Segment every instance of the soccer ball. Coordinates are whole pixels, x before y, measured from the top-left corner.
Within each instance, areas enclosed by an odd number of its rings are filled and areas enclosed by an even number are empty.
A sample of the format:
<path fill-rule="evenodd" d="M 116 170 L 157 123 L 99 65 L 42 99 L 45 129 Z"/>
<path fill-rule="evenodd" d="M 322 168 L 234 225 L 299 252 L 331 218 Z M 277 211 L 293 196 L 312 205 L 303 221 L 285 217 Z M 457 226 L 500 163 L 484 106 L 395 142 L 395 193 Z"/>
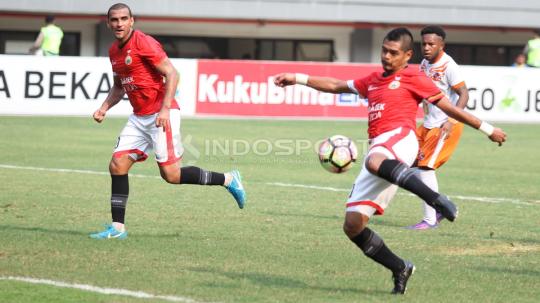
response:
<path fill-rule="evenodd" d="M 347 137 L 340 135 L 336 135 L 326 139 L 320 144 L 318 154 L 321 165 L 328 171 L 334 173 L 342 173 L 350 169 L 353 165 L 357 158 L 358 154 L 357 148 L 353 141 Z"/>

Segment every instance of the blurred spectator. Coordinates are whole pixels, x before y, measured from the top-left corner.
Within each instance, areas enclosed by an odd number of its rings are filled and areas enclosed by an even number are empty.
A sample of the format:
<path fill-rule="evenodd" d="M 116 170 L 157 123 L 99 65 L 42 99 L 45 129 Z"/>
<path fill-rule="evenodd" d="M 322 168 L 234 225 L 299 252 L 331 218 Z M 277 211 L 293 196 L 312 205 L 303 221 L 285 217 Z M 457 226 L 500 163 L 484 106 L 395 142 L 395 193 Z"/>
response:
<path fill-rule="evenodd" d="M 526 54 L 527 58 L 526 64 L 529 66 L 534 67 L 540 67 L 540 29 L 536 29 L 534 32 L 534 38 L 528 41 L 528 42 L 524 49 L 523 53 Z"/>
<path fill-rule="evenodd" d="M 64 34 L 61 28 L 54 24 L 55 17 L 51 15 L 45 16 L 45 26 L 41 28 L 40 32 L 33 45 L 30 49 L 30 53 L 38 55 L 51 56 L 58 56 L 59 54 L 61 42 Z"/>
<path fill-rule="evenodd" d="M 512 65 L 513 67 L 517 67 L 521 68 L 523 67 L 527 67 L 526 60 L 526 55 L 522 53 L 521 53 L 516 56 L 516 57 L 513 64 Z"/>

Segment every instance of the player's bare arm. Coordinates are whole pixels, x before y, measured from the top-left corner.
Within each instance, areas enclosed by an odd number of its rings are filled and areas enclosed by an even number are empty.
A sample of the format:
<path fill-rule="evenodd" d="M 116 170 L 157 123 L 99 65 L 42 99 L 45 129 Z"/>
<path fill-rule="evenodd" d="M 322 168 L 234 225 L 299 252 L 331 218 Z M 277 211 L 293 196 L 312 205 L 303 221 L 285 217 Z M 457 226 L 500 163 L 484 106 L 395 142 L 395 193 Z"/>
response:
<path fill-rule="evenodd" d="M 453 92 L 454 90 L 458 96 L 458 101 L 457 99 L 456 107 L 463 109 L 465 108 L 468 102 L 469 98 L 468 90 L 465 83 L 458 88 L 452 88 Z M 448 121 L 442 124 L 441 129 L 442 132 L 448 134 L 451 132 L 453 126 L 457 121 L 453 119 L 449 119 Z"/>
<path fill-rule="evenodd" d="M 468 102 L 469 98 L 468 88 L 467 88 L 466 84 L 463 84 L 463 85 L 456 89 L 451 89 L 459 96 L 456 105 L 457 107 L 463 109 L 465 108 Z"/>
<path fill-rule="evenodd" d="M 170 127 L 170 123 L 169 110 L 170 109 L 172 100 L 174 97 L 178 83 L 178 73 L 168 58 L 164 58 L 156 67 L 156 68 L 165 78 L 165 93 L 162 106 L 160 111 L 156 119 L 156 126 L 166 129 Z"/>
<path fill-rule="evenodd" d="M 501 146 L 506 140 L 506 134 L 502 129 L 494 127 L 471 114 L 466 112 L 462 109 L 455 106 L 445 97 L 444 97 L 436 103 L 437 108 L 438 107 L 450 117 L 455 119 L 481 131 L 487 135 L 491 141 L 496 142 Z"/>
<path fill-rule="evenodd" d="M 106 112 L 111 108 L 117 104 L 122 98 L 124 94 L 124 91 L 121 84 L 120 79 L 116 76 L 114 76 L 114 84 L 110 90 L 108 95 L 100 107 L 94 112 L 93 117 L 96 122 L 101 123 L 105 118 Z"/>
<path fill-rule="evenodd" d="M 283 73 L 274 76 L 274 83 L 276 86 L 283 87 L 296 84 L 302 84 L 320 91 L 331 93 L 354 93 L 348 86 L 347 81 L 329 77 L 309 76 L 304 74 L 292 73 Z"/>

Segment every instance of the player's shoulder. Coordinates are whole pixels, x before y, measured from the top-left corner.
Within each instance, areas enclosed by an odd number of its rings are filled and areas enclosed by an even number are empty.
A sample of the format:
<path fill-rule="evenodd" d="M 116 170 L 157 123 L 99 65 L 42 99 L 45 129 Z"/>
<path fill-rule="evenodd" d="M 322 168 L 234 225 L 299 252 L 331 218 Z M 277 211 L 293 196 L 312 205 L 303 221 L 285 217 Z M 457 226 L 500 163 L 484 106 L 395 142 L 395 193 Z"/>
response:
<path fill-rule="evenodd" d="M 381 78 L 381 72 L 371 72 L 371 73 L 356 79 L 355 82 L 357 81 L 366 83 L 370 83 L 376 81 Z"/>
<path fill-rule="evenodd" d="M 158 43 L 157 40 L 150 35 L 146 34 L 143 32 L 139 30 L 135 30 L 133 34 L 134 42 L 139 46 L 145 46 L 145 44 L 150 42 L 153 43 Z"/>
<path fill-rule="evenodd" d="M 409 66 L 409 67 L 406 68 L 402 70 L 401 75 L 407 77 L 411 78 L 420 77 L 426 77 L 425 73 L 420 69 Z"/>
<path fill-rule="evenodd" d="M 109 54 L 110 58 L 112 56 L 119 51 L 119 42 L 116 40 L 114 40 L 111 44 L 109 48 Z"/>
<path fill-rule="evenodd" d="M 453 66 L 457 67 L 458 65 L 454 59 L 448 54 L 445 52 L 442 57 L 441 59 L 442 63 L 449 66 Z"/>

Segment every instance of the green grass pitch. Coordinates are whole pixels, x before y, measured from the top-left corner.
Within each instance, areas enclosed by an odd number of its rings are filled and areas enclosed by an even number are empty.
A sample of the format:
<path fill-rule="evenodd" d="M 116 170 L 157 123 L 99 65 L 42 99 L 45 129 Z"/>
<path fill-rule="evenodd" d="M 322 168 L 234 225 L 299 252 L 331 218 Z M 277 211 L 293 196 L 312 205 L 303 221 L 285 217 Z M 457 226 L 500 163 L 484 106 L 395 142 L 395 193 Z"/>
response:
<path fill-rule="evenodd" d="M 340 133 L 360 142 L 366 139 L 366 122 L 247 120 L 210 120 L 184 119 L 181 131 L 187 143 L 184 162 L 221 172 L 237 167 L 242 173 L 248 196 L 247 208 L 240 210 L 224 188 L 170 185 L 161 180 L 153 156 L 133 168 L 126 220 L 129 236 L 126 241 L 94 241 L 87 236 L 110 220 L 110 179 L 107 174 L 107 166 L 118 134 L 125 123 L 126 118 L 109 118 L 100 126 L 89 118 L 47 117 L 0 117 L 0 297 L 0 302 L 165 302 L 158 299 L 141 299 L 1 279 L 5 277 L 28 277 L 122 289 L 191 299 L 195 302 L 465 302 L 540 302 L 540 260 L 540 125 L 502 125 L 509 137 L 507 144 L 500 148 L 476 131 L 467 128 L 454 157 L 438 172 L 441 191 L 453 197 L 460 208 L 460 216 L 455 223 L 444 222 L 438 229 L 429 231 L 408 231 L 401 227 L 417 222 L 421 216 L 421 202 L 401 190 L 383 216 L 373 218 L 370 225 L 397 254 L 413 262 L 418 267 L 405 296 L 396 298 L 389 294 L 393 286 L 390 273 L 364 256 L 342 233 L 344 202 L 360 166 L 342 175 L 333 175 L 320 168 L 312 144 L 328 136 Z"/>

